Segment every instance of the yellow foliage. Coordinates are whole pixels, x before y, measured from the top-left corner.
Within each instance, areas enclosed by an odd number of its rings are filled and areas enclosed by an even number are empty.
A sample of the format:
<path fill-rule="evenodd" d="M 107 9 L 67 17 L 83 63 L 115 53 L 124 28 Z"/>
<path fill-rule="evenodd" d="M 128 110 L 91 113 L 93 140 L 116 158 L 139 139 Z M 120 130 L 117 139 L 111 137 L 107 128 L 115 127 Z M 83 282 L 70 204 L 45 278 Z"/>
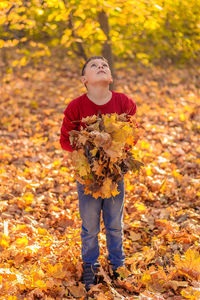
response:
<path fill-rule="evenodd" d="M 75 179 L 72 172 L 72 162 L 67 152 L 62 159 L 58 136 L 59 122 L 62 118 L 63 101 L 74 97 L 79 85 L 73 74 L 68 77 L 55 66 L 56 72 L 51 73 L 49 65 L 35 70 L 31 63 L 31 68 L 12 73 L 8 70 L 2 77 L 0 88 L 2 97 L 1 102 L 0 177 L 0 300 L 15 299 L 43 299 L 50 300 L 66 298 L 72 299 L 85 297 L 86 293 L 83 284 L 81 289 L 80 280 L 82 272 L 80 226 Z M 118 80 L 120 90 L 130 92 L 139 104 L 137 114 L 139 122 L 145 129 L 144 139 L 137 144 L 138 157 L 143 159 L 147 167 L 137 175 L 132 172 L 126 176 L 127 181 L 126 188 L 124 249 L 127 257 L 126 262 L 127 269 L 131 272 L 120 287 L 113 283 L 109 274 L 106 254 L 106 241 L 104 233 L 99 236 L 101 249 L 99 257 L 105 280 L 95 286 L 89 297 L 112 299 L 120 297 L 130 299 L 135 297 L 151 299 L 155 298 L 200 299 L 199 254 L 200 231 L 199 218 L 199 186 L 198 169 L 200 148 L 198 142 L 199 127 L 198 122 L 199 114 L 198 97 L 199 73 L 192 68 L 188 77 L 188 69 L 176 70 L 172 67 L 166 71 L 157 68 L 148 73 L 147 69 L 140 68 L 140 77 L 135 76 L 137 71 L 129 67 L 129 71 L 137 81 L 134 85 L 125 73 L 126 61 L 117 71 L 122 79 Z M 106 174 L 108 168 L 116 176 L 120 171 L 118 156 L 112 161 L 96 147 L 90 150 L 91 158 L 99 157 L 100 173 Z M 80 178 L 89 185 L 93 182 L 92 167 L 98 168 L 98 160 L 91 161 L 89 175 Z M 99 117 L 95 117 L 88 132 L 101 130 Z M 21 1 L 9 1 L 5 14 L 15 4 L 11 12 L 21 7 Z M 31 105 L 31 100 L 42 104 L 35 108 Z M 69 61 L 67 73 L 73 72 Z M 120 135 L 115 134 L 115 142 L 119 142 Z M 110 5 L 109 11 L 114 15 L 115 11 Z M 175 72 L 178 81 L 170 75 Z M 121 119 L 117 121 L 117 115 L 114 122 L 126 122 Z M 160 188 L 154 187 L 154 183 L 159 183 Z M 127 145 L 132 143 L 132 136 L 130 141 L 126 140 Z M 124 3 L 126 11 L 131 9 Z M 126 158 L 122 150 L 122 161 Z M 63 15 L 66 19 L 70 10 Z M 31 210 L 27 209 L 27 205 L 31 205 Z M 34 143 L 34 138 L 41 142 Z M 56 0 L 51 7 L 55 8 Z M 51 85 L 53 79 L 57 83 Z M 134 0 L 134 6 L 139 2 Z M 114 192 L 113 184 L 111 198 Z M 152 75 L 153 81 L 148 80 Z"/>
<path fill-rule="evenodd" d="M 191 287 L 187 287 L 187 288 L 182 290 L 181 293 L 181 295 L 185 298 L 183 299 L 195 300 L 199 300 L 200 298 L 200 292 L 198 287 L 198 289 L 190 286 Z"/>

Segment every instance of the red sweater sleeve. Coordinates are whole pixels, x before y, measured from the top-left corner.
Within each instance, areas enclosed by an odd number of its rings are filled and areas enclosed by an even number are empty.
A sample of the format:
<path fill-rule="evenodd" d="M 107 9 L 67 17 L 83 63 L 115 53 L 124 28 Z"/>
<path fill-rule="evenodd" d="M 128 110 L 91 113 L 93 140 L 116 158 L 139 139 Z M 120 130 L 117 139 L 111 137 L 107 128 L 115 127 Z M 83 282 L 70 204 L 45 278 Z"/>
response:
<path fill-rule="evenodd" d="M 79 126 L 79 120 L 77 112 L 72 109 L 71 104 L 69 104 L 65 110 L 64 113 L 65 116 L 64 117 L 61 128 L 60 140 L 61 148 L 65 150 L 71 152 L 74 150 L 71 145 L 70 142 L 69 137 L 69 133 L 70 131 L 75 129 L 77 130 Z"/>
<path fill-rule="evenodd" d="M 123 95 L 125 96 L 124 99 L 126 101 L 123 101 L 123 109 L 124 113 L 125 113 L 129 115 L 133 115 L 135 114 L 137 109 L 136 104 L 132 99 L 127 96 Z"/>

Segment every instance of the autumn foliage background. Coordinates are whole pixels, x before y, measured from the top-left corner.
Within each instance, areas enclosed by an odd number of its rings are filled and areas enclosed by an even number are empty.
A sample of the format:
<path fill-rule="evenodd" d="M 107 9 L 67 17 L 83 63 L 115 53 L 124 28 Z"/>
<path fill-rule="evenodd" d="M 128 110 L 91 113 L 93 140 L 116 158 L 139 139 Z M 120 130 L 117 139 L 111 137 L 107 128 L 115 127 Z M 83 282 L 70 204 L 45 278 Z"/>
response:
<path fill-rule="evenodd" d="M 126 255 L 127 272 L 125 281 L 112 281 L 108 269 L 105 233 L 103 223 L 101 224 L 100 243 L 100 283 L 88 293 L 88 299 L 156 299 L 163 300 L 200 299 L 200 243 L 199 156 L 200 76 L 199 55 L 199 25 L 198 1 L 157 1 L 158 10 L 163 12 L 158 14 L 153 2 L 137 1 L 138 5 L 133 1 L 128 1 L 130 6 L 125 6 L 123 1 L 105 1 L 91 11 L 86 0 L 81 2 L 75 1 L 25 1 L 2 1 L 0 5 L 1 13 L 5 17 L 0 26 L 1 34 L 0 139 L 0 299 L 84 299 L 86 295 L 84 288 L 80 281 L 82 269 L 80 231 L 81 224 L 78 209 L 76 186 L 70 156 L 61 149 L 59 142 L 60 129 L 64 110 L 69 101 L 86 91 L 79 80 L 80 70 L 84 56 L 105 52 L 111 55 L 115 77 L 115 90 L 126 93 L 136 101 L 138 110 L 136 117 L 143 132 L 137 144 L 138 156 L 145 166 L 139 174 L 131 173 L 125 176 L 126 194 L 124 214 L 124 247 Z M 98 16 L 103 10 L 110 23 L 109 32 L 104 33 Z M 137 23 L 130 18 L 133 6 L 137 15 Z M 190 15 L 186 22 L 177 5 L 182 8 L 186 15 Z M 119 10 L 123 23 L 116 22 Z M 154 24 L 164 24 L 168 26 L 164 29 Z M 67 15 L 67 28 L 62 27 L 64 22 Z M 132 36 L 134 23 L 137 29 Z M 86 24 L 94 25 L 86 30 Z M 149 44 L 153 39 L 154 43 L 149 49 Z M 108 49 L 109 39 L 112 47 Z M 127 19 L 131 23 L 127 27 Z M 87 23 L 80 20 L 89 20 Z"/>

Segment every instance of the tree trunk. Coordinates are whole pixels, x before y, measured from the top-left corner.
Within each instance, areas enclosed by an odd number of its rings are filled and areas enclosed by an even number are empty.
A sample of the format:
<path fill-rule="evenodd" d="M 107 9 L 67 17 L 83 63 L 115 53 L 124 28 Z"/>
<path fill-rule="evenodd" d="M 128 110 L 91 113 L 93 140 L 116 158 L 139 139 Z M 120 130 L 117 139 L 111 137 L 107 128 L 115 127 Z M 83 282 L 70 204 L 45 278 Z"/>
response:
<path fill-rule="evenodd" d="M 83 47 L 82 42 L 80 42 L 76 41 L 77 51 L 75 48 L 73 49 L 75 53 L 79 56 L 80 56 L 84 58 L 84 60 L 87 60 L 87 57 L 85 51 Z M 68 26 L 71 31 L 72 35 L 72 36 L 74 39 L 78 39 L 79 38 L 76 34 L 74 30 L 72 19 L 73 15 L 73 14 L 72 10 L 69 15 Z"/>
<path fill-rule="evenodd" d="M 80 56 L 86 60 L 87 60 L 87 56 L 84 49 L 82 42 L 75 41 L 77 42 L 75 42 L 77 49 L 72 45 L 73 51 L 74 51 L 76 55 Z M 73 8 L 69 14 L 68 24 L 68 28 L 71 30 L 71 34 L 74 39 L 76 40 L 80 37 L 78 36 L 77 35 L 74 30 L 73 21 L 73 13 L 74 9 Z M 67 0 L 63 0 L 63 2 L 67 11 L 68 8 L 67 5 Z"/>
<path fill-rule="evenodd" d="M 110 31 L 108 17 L 103 9 L 102 11 L 98 13 L 98 19 L 100 26 L 100 27 L 103 31 L 107 38 L 102 48 L 102 55 L 108 60 L 109 64 L 113 77 L 114 77 L 113 57 L 112 53 L 112 49 L 110 37 L 109 35 Z M 110 88 L 113 89 L 113 84 L 112 85 L 111 83 Z"/>

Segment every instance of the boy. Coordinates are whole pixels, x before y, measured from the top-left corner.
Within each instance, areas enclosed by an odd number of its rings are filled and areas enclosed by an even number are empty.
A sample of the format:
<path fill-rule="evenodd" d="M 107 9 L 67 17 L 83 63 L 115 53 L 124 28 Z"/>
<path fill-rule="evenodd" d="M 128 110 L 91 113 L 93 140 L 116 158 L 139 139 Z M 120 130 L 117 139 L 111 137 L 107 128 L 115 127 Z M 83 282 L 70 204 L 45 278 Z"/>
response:
<path fill-rule="evenodd" d="M 82 229 L 81 233 L 82 247 L 83 273 L 82 280 L 88 292 L 91 285 L 96 283 L 96 275 L 99 265 L 98 259 L 99 255 L 98 234 L 100 230 L 100 221 L 101 209 L 103 212 L 103 219 L 106 231 L 107 245 L 109 256 L 108 256 L 115 278 L 119 275 L 116 271 L 118 267 L 124 266 L 125 258 L 123 247 L 123 225 L 124 187 L 124 179 L 118 185 L 118 190 L 120 193 L 113 198 L 100 198 L 96 199 L 90 195 L 84 195 L 84 185 L 77 182 L 77 187 L 79 203 L 79 210 L 82 223 Z M 101 56 L 94 56 L 89 58 L 83 66 L 81 79 L 88 92 L 71 101 L 64 112 L 64 117 L 61 129 L 60 143 L 63 149 L 71 152 L 74 150 L 70 144 L 69 139 L 69 131 L 76 129 L 80 130 L 80 119 L 99 113 L 104 114 L 119 113 L 117 114 L 127 113 L 133 116 L 136 112 L 136 104 L 128 97 L 124 94 L 115 92 L 109 89 L 109 84 L 113 81 L 110 69 L 107 60 Z"/>

